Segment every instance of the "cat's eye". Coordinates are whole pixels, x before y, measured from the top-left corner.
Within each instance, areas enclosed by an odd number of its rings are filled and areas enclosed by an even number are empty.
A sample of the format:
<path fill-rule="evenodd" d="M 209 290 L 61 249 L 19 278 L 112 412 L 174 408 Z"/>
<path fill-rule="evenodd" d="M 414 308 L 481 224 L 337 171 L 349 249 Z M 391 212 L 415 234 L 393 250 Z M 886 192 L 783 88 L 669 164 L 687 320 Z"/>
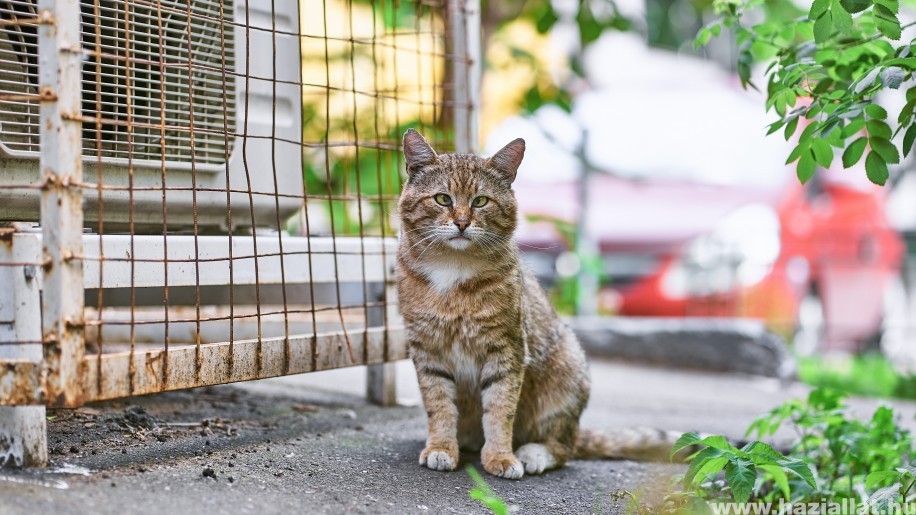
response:
<path fill-rule="evenodd" d="M 434 200 L 439 204 L 447 207 L 452 205 L 452 200 L 448 194 L 440 193 L 433 196 Z"/>
<path fill-rule="evenodd" d="M 484 206 L 488 203 L 489 199 L 487 197 L 481 196 L 477 196 L 479 197 L 474 198 L 472 202 L 472 207 L 476 208 L 480 208 Z"/>

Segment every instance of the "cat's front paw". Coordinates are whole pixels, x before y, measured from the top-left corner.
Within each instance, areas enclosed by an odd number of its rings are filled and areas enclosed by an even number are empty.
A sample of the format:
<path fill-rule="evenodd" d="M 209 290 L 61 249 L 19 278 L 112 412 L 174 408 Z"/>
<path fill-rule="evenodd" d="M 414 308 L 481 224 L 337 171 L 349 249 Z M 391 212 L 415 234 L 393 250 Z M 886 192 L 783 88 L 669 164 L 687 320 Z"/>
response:
<path fill-rule="evenodd" d="M 458 464 L 458 451 L 439 447 L 428 446 L 420 453 L 419 464 L 427 467 L 432 470 L 443 471 L 452 471 L 456 469 Z"/>
<path fill-rule="evenodd" d="M 519 479 L 523 477 L 524 473 L 524 469 L 520 460 L 513 453 L 501 453 L 486 456 L 482 456 L 482 463 L 485 470 L 489 473 L 496 476 L 508 479 Z"/>

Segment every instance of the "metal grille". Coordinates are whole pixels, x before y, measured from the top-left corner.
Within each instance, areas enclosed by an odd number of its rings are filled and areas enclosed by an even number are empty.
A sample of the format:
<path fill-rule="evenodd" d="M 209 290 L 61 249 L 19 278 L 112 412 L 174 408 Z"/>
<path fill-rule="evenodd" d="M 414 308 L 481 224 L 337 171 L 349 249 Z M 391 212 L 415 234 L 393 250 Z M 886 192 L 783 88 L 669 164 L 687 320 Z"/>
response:
<path fill-rule="evenodd" d="M 473 101 L 479 58 L 476 4 L 457 0 L 301 0 L 297 2 L 250 0 L 237 6 L 216 0 L 0 0 L 2 143 L 10 149 L 39 154 L 39 162 L 0 155 L 0 220 L 23 220 L 16 211 L 31 202 L 40 205 L 40 223 L 15 223 L 0 227 L 0 315 L 0 406 L 18 406 L 12 411 L 0 411 L 0 442 L 8 415 L 19 417 L 25 405 L 77 406 L 85 402 L 349 366 L 369 365 L 370 398 L 384 404 L 394 402 L 391 362 L 408 356 L 393 286 L 397 224 L 394 207 L 403 179 L 400 140 L 407 127 L 418 128 L 440 151 L 473 151 L 476 138 Z M 40 410 L 19 427 L 44 427 Z"/>
<path fill-rule="evenodd" d="M 226 161 L 235 138 L 225 136 L 235 132 L 236 114 L 234 26 L 231 22 L 234 12 L 232 1 L 209 0 L 152 2 L 141 0 L 84 0 L 80 2 L 82 45 L 85 57 L 83 67 L 83 116 L 101 123 L 85 125 L 82 136 L 84 157 L 102 157 L 109 162 L 159 165 L 162 161 L 200 165 L 220 165 Z M 0 34 L 0 94 L 36 94 L 38 86 L 37 25 L 12 23 L 19 19 L 37 17 L 36 1 L 7 0 L 0 4 Z M 39 104 L 10 99 L 0 101 L 0 142 L 13 152 L 27 152 L 37 156 L 39 149 Z"/>
<path fill-rule="evenodd" d="M 34 1 L 10 0 L 1 0 L 0 5 L 0 143 L 11 150 L 33 152 L 37 156 L 39 149 L 39 103 L 29 101 L 28 96 L 37 94 L 38 84 L 38 56 L 37 25 L 19 20 L 34 20 L 37 16 Z"/>

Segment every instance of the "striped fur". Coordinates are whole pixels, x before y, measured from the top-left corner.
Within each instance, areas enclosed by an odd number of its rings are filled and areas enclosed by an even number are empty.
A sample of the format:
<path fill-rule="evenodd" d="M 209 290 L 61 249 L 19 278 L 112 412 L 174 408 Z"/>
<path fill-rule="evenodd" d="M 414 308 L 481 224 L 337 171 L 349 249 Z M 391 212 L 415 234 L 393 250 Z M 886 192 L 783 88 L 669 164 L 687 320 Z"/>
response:
<path fill-rule="evenodd" d="M 520 260 L 513 236 L 517 223 L 517 205 L 511 186 L 524 152 L 524 140 L 515 140 L 489 159 L 471 155 L 438 155 L 416 131 L 409 130 L 403 139 L 409 179 L 400 197 L 399 210 L 402 224 L 397 271 L 399 299 L 428 419 L 428 438 L 419 463 L 435 470 L 455 470 L 459 461 L 459 449 L 480 450 L 484 469 L 493 475 L 515 479 L 562 466 L 571 458 L 656 458 L 673 443 L 672 434 L 651 430 L 601 434 L 579 430 L 579 418 L 588 400 L 590 386 L 586 358 L 573 332 L 559 320 L 544 291 Z M 486 197 L 487 201 L 473 204 L 476 197 Z"/>

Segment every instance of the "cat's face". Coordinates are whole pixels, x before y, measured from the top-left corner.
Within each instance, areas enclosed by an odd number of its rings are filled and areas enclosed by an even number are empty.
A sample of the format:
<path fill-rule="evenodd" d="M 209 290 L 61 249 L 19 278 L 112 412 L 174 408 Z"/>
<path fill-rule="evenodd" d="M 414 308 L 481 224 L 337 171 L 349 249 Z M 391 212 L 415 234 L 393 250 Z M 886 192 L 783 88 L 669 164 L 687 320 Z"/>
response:
<path fill-rule="evenodd" d="M 403 190 L 399 204 L 403 235 L 407 240 L 414 255 L 447 251 L 484 253 L 505 251 L 517 224 L 517 205 L 511 186 L 524 152 L 524 140 L 516 139 L 489 159 L 472 155 L 458 154 L 437 155 L 420 134 L 411 129 L 404 135 L 404 147 L 409 179 Z"/>

